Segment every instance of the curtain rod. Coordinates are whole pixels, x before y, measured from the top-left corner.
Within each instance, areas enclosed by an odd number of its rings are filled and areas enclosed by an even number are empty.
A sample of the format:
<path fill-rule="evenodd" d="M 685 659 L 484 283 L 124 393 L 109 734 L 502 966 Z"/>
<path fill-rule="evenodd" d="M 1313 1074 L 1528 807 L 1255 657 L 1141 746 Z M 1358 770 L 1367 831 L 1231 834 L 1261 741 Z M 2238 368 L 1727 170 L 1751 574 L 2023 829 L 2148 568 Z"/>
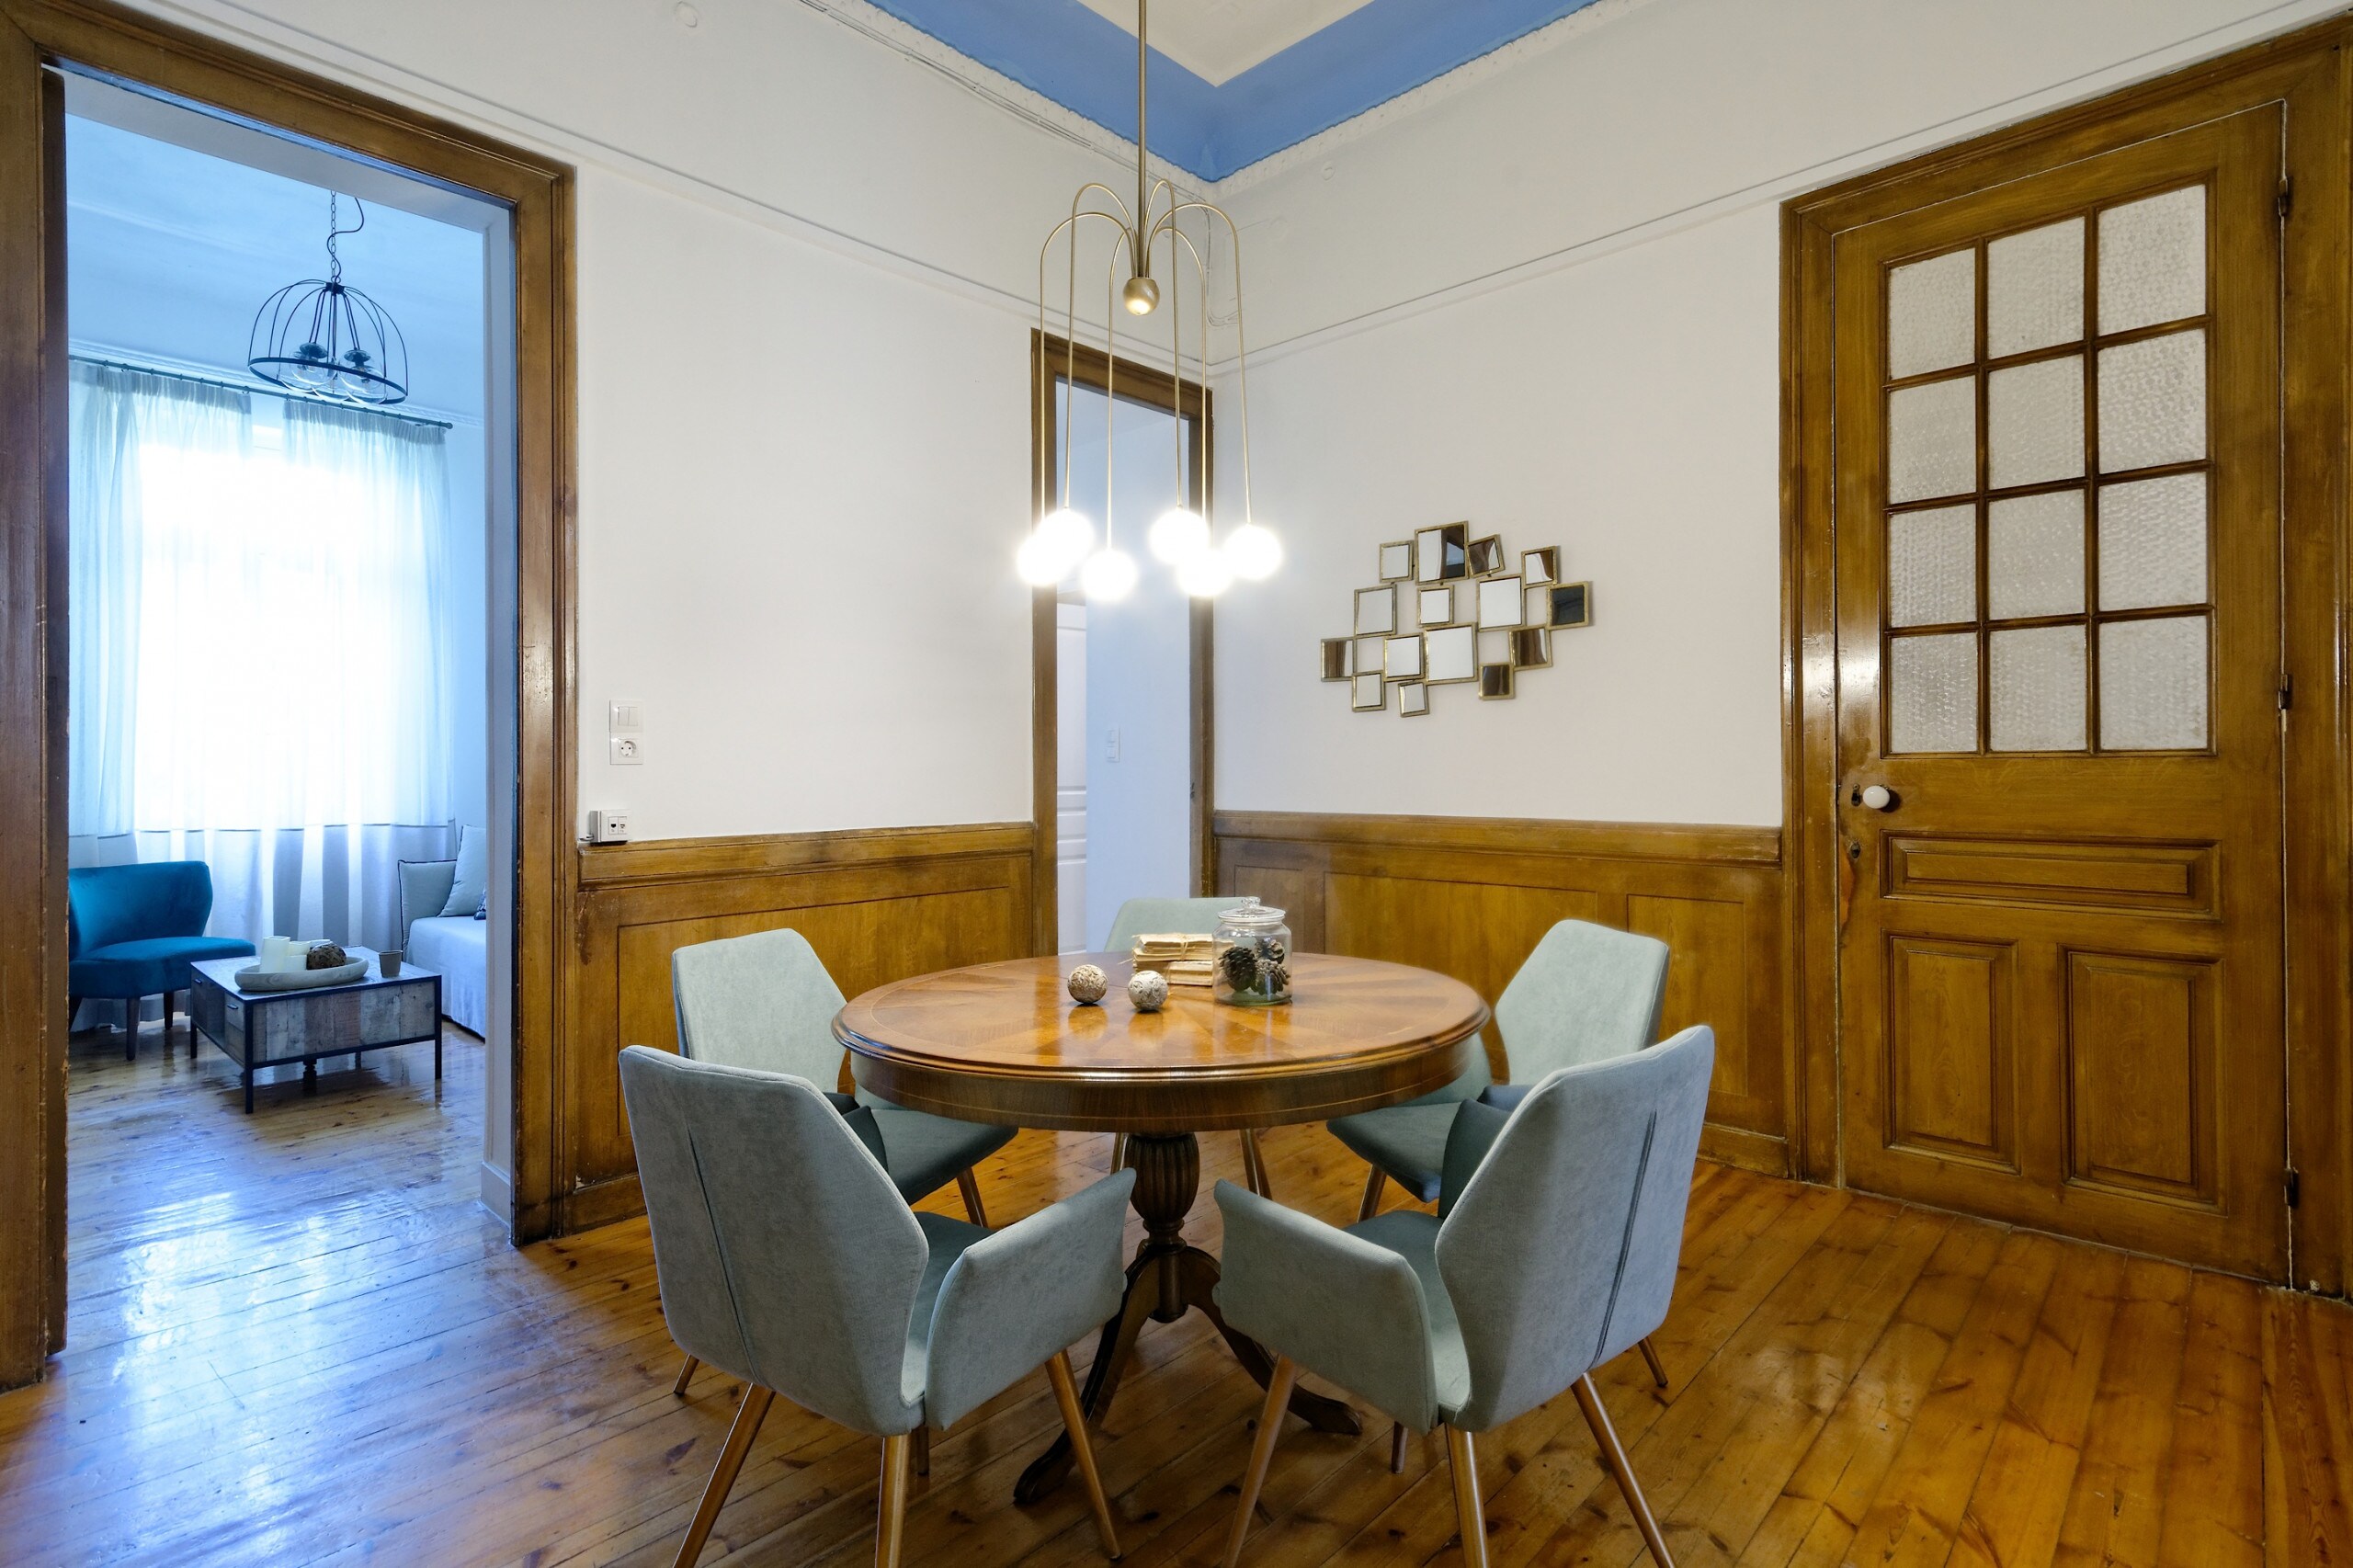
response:
<path fill-rule="evenodd" d="M 77 353 L 69 355 L 71 361 L 209 386 L 259 396 L 277 396 L 290 403 L 313 402 L 331 406 L 445 430 L 452 428 L 452 424 L 422 415 L 338 403 L 331 399 L 306 399 L 296 393 L 280 391 L 267 391 L 250 383 L 135 362 Z"/>

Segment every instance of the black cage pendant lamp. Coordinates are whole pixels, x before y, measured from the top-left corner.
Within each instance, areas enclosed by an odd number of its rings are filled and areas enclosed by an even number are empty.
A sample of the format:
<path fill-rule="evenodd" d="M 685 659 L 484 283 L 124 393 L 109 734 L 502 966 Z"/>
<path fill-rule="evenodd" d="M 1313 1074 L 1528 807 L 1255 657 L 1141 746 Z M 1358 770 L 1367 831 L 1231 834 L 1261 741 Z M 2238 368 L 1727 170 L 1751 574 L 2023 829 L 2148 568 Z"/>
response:
<path fill-rule="evenodd" d="M 278 290 L 261 304 L 249 336 L 247 367 L 256 376 L 297 394 L 334 402 L 369 406 L 387 406 L 405 401 L 409 376 L 405 341 L 392 316 L 368 294 L 344 284 L 336 241 L 341 235 L 358 233 L 366 224 L 364 207 L 354 198 L 359 220 L 349 231 L 339 227 L 339 197 L 330 194 L 330 229 L 325 243 L 330 266 L 327 278 L 306 278 Z"/>

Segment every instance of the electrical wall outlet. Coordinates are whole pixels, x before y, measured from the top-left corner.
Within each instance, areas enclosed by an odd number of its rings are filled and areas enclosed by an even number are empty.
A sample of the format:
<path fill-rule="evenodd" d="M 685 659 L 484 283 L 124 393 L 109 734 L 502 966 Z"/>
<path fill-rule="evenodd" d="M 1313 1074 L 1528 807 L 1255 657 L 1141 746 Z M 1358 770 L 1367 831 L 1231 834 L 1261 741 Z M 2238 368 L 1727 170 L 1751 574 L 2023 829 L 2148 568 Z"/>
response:
<path fill-rule="evenodd" d="M 608 761 L 611 766 L 631 766 L 642 765 L 643 758 L 643 736 L 637 734 L 617 734 L 608 737 Z"/>
<path fill-rule="evenodd" d="M 617 844 L 628 842 L 630 837 L 630 813 L 621 811 L 592 810 L 589 814 L 589 840 L 596 844 Z"/>

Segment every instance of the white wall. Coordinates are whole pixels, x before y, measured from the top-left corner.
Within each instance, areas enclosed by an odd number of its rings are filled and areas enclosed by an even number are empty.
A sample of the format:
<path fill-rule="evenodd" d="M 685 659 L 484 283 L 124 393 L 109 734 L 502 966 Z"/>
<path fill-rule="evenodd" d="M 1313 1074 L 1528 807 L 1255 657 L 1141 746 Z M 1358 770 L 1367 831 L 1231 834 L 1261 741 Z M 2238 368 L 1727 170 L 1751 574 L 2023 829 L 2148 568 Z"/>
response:
<path fill-rule="evenodd" d="M 1419 106 L 1232 181 L 1222 196 L 1247 229 L 1257 510 L 1287 536 L 1292 562 L 1273 583 L 1234 591 L 1218 608 L 1218 805 L 1228 808 L 1776 824 L 1779 821 L 1778 203 L 1828 180 L 2187 62 L 2335 8 L 2256 0 L 1654 0 L 1529 44 L 1470 86 L 1441 85 Z M 1520 548 L 1558 541 L 1572 576 L 1595 580 L 1596 625 L 1557 637 L 1554 668 L 1529 673 L 1515 701 L 1482 704 L 1460 687 L 1437 690 L 1428 718 L 1349 713 L 1345 687 L 1315 680 L 1316 638 L 1345 632 L 1351 588 L 1373 583 L 1375 545 L 1460 517 Z M 1239 478 L 1232 374 L 1221 383 L 1221 492 Z"/>
<path fill-rule="evenodd" d="M 790 0 L 698 0 L 690 30 L 665 0 L 419 0 L 395 6 L 323 6 L 301 0 L 148 2 L 153 8 L 555 155 L 578 166 L 581 807 L 628 807 L 640 838 L 1024 818 L 1029 813 L 1029 601 L 1009 558 L 1029 519 L 1028 335 L 1040 238 L 1081 181 L 1112 172 L 1103 158 L 985 103 L 942 76 Z M 609 767 L 606 702 L 620 696 L 646 703 L 645 764 Z"/>

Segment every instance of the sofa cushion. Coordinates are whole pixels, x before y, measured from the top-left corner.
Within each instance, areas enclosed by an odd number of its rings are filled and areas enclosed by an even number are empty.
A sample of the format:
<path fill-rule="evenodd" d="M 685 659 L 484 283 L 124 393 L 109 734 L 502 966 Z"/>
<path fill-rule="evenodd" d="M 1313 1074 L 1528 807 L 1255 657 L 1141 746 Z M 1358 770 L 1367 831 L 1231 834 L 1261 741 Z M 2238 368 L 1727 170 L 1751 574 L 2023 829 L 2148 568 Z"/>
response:
<path fill-rule="evenodd" d="M 438 914 L 443 916 L 472 916 L 485 894 L 488 878 L 489 842 L 487 834 L 472 826 L 461 827 L 452 886 L 446 902 Z"/>

